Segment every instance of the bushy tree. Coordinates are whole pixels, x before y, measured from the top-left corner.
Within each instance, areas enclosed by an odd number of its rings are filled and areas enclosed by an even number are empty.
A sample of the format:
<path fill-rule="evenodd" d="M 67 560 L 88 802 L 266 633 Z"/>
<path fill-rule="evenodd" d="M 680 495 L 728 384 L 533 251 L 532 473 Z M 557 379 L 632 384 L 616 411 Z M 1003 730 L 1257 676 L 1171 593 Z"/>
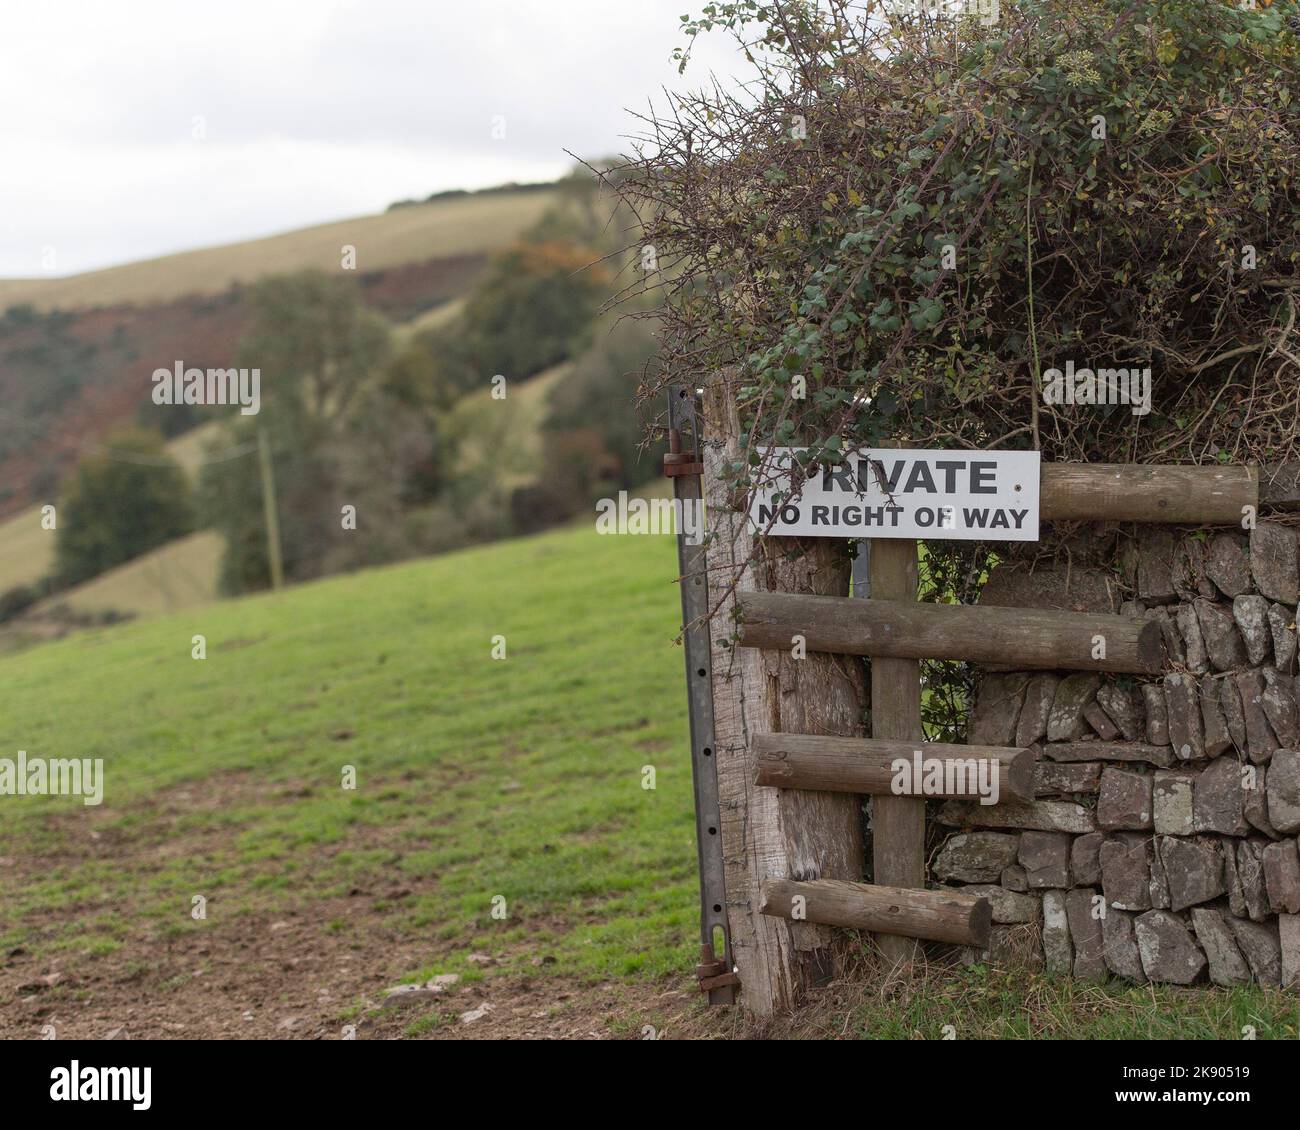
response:
<path fill-rule="evenodd" d="M 189 484 L 179 463 L 167 454 L 161 435 L 142 430 L 131 430 L 110 438 L 103 451 L 84 460 L 72 475 L 57 509 L 56 573 L 60 586 L 76 585 L 193 530 L 193 510 Z"/>
<path fill-rule="evenodd" d="M 632 406 L 642 378 L 657 363 L 657 343 L 649 323 L 624 318 L 612 326 L 599 329 L 590 347 L 574 362 L 573 367 L 550 393 L 544 430 L 550 442 L 561 434 L 587 430 L 597 436 L 604 458 L 598 462 L 613 469 L 611 485 L 615 490 L 639 485 L 661 475 L 662 443 L 643 448 L 643 429 Z"/>
<path fill-rule="evenodd" d="M 674 378 L 700 382 L 725 367 L 741 375 L 741 415 L 758 444 L 807 444 L 809 462 L 831 458 L 849 444 L 1035 447 L 1057 460 L 1286 460 L 1300 453 L 1295 414 L 1300 236 L 1295 175 L 1300 153 L 1296 0 L 1249 4 L 1213 0 L 1023 0 L 956 5 L 794 0 L 712 3 L 684 27 L 691 36 L 726 27 L 745 41 L 755 80 L 733 94 L 715 87 L 682 100 L 650 125 L 642 159 L 621 184 L 646 223 L 642 237 L 677 274 L 664 339 Z M 1070 360 L 1153 367 L 1152 413 L 1059 410 L 1043 398 L 1043 373 Z"/>
<path fill-rule="evenodd" d="M 571 355 L 583 344 L 593 317 L 609 292 L 609 276 L 594 249 L 561 238 L 522 242 L 498 255 L 470 295 L 460 317 L 447 327 L 422 335 L 422 344 L 438 364 L 438 379 L 456 396 L 485 386 L 498 373 L 511 381 L 525 380 Z"/>
<path fill-rule="evenodd" d="M 345 416 L 367 377 L 389 360 L 391 353 L 390 330 L 385 318 L 363 306 L 354 281 L 318 270 L 308 270 L 289 275 L 271 277 L 255 285 L 249 298 L 254 318 L 239 347 L 239 365 L 261 369 L 264 422 L 273 428 L 311 427 L 323 430 Z"/>
<path fill-rule="evenodd" d="M 1298 0 L 970 0 L 965 5 L 857 0 L 725 0 L 682 24 L 689 38 L 719 30 L 738 36 L 755 71 L 742 88 L 687 94 L 654 120 L 619 186 L 644 222 L 640 235 L 672 277 L 663 323 L 664 377 L 642 389 L 654 409 L 668 381 L 699 385 L 726 373 L 737 403 L 743 455 L 722 470 L 740 495 L 766 474 L 764 448 L 801 447 L 803 467 L 835 462 L 854 446 L 1035 449 L 1048 461 L 1112 463 L 1282 463 L 1300 459 L 1300 231 L 1295 171 L 1300 163 Z M 1150 369 L 1148 411 L 1111 403 L 1075 410 L 1047 393 L 1072 360 L 1076 366 Z M 977 542 L 926 543 L 927 599 L 974 600 L 987 560 Z M 819 553 L 818 545 L 784 539 L 783 554 Z M 1068 524 L 1044 533 L 1036 552 L 1069 535 Z M 930 670 L 931 692 L 951 680 Z"/>
<path fill-rule="evenodd" d="M 354 452 L 361 418 L 401 419 L 400 405 L 376 397 L 375 386 L 392 353 L 388 323 L 362 305 L 354 283 L 315 270 L 266 280 L 255 287 L 250 298 L 254 319 L 239 349 L 239 365 L 261 369 L 261 409 L 257 416 L 240 416 L 218 446 L 244 445 L 248 455 L 206 465 L 200 484 L 201 509 L 206 522 L 225 535 L 226 548 L 221 575 L 222 590 L 233 594 L 269 585 L 269 564 L 260 465 L 254 448 L 263 433 L 271 453 L 285 575 L 290 580 L 306 579 L 371 559 L 377 547 L 388 543 L 360 531 L 343 527 L 342 506 L 360 506 L 363 496 L 374 502 L 389 480 L 363 470 Z"/>

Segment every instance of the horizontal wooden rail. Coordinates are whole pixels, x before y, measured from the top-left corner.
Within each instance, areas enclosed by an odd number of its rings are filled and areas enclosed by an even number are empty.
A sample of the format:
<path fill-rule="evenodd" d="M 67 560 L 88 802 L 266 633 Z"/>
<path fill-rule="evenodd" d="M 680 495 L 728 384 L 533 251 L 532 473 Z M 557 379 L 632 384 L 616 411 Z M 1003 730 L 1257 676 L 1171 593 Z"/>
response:
<path fill-rule="evenodd" d="M 803 881 L 788 879 L 768 879 L 762 882 L 760 912 L 772 916 L 956 944 L 986 947 L 991 931 L 992 909 L 986 898 L 952 892 L 887 887 L 830 879 Z"/>
<path fill-rule="evenodd" d="M 901 658 L 963 660 L 1025 668 L 1085 670 L 1154 674 L 1163 671 L 1164 651 L 1158 623 L 1127 616 L 985 606 L 944 605 L 782 593 L 753 592 L 737 594 L 741 616 L 738 641 L 741 646 L 787 650 L 796 645 L 795 636 L 802 637 L 808 651 Z"/>
<path fill-rule="evenodd" d="M 1247 506 L 1257 509 L 1260 501 L 1260 471 L 1255 467 L 1168 466 L 1044 463 L 1041 468 L 1040 491 L 1040 516 L 1041 520 L 1126 521 L 1220 525 L 1240 525 Z"/>
<path fill-rule="evenodd" d="M 1033 800 L 1035 753 L 1029 749 L 995 746 L 946 744 L 794 734 L 757 734 L 753 743 L 756 759 L 755 784 L 760 786 L 863 794 L 972 799 L 977 778 L 973 777 L 977 762 L 990 762 L 982 780 L 997 782 L 998 798 Z M 912 771 L 919 753 L 923 772 L 931 773 L 935 764 L 941 769 L 945 789 L 921 791 L 913 788 Z M 895 763 L 901 759 L 908 766 L 907 790 L 896 791 Z"/>

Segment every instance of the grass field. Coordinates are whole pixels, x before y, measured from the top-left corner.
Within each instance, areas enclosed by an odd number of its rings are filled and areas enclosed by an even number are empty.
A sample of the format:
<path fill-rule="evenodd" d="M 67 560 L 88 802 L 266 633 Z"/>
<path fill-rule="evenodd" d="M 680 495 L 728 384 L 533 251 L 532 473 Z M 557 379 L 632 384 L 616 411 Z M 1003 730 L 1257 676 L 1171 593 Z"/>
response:
<path fill-rule="evenodd" d="M 405 893 L 381 899 L 384 927 L 418 942 L 406 975 L 475 970 L 464 961 L 472 949 L 504 954 L 503 966 L 551 955 L 566 972 L 592 978 L 662 975 L 689 966 L 694 889 L 690 782 L 677 684 L 672 543 L 665 539 L 604 539 L 586 531 L 561 533 L 82 635 L 0 662 L 6 700 L 0 745 L 37 755 L 104 757 L 108 784 L 102 808 L 66 799 L 6 798 L 0 854 L 15 884 L 6 883 L 3 952 L 18 945 L 42 961 L 132 960 L 164 938 L 189 946 L 242 916 L 296 914 L 346 938 L 359 926 L 334 907 L 322 921 L 316 908 L 347 899 L 348 890 Z M 189 918 L 193 892 L 211 900 L 206 923 Z M 192 634 L 207 635 L 207 659 L 190 659 Z M 658 766 L 658 789 L 642 790 L 642 767 Z M 507 659 L 490 658 L 493 635 L 507 637 Z M 345 764 L 358 770 L 356 791 L 339 787 Z M 490 917 L 496 895 L 506 898 L 507 919 Z"/>
<path fill-rule="evenodd" d="M 364 1035 L 638 1035 L 644 1023 L 680 1036 L 746 1033 L 734 1014 L 703 1009 L 690 988 L 697 906 L 691 792 L 671 539 L 597 536 L 586 522 L 575 528 L 79 635 L 0 660 L 0 745 L 6 755 L 103 757 L 105 803 L 89 808 L 73 798 L 0 797 L 0 1036 L 30 1036 L 49 1023 L 63 1035 L 162 1035 L 336 1036 L 351 1024 Z M 975 968 L 893 986 L 831 987 L 784 1034 L 940 1038 L 945 1023 L 973 1036 L 1238 1038 L 1249 1023 L 1261 1037 L 1296 1037 L 1297 997 L 1277 992 L 1101 987 Z M 450 972 L 462 979 L 448 994 L 385 1000 L 386 989 Z M 207 659 L 190 658 L 194 634 L 206 636 Z M 195 895 L 207 899 L 205 920 L 190 916 Z M 345 766 L 356 767 L 356 790 L 341 788 Z M 492 659 L 493 636 L 505 636 L 506 658 Z M 645 766 L 656 768 L 655 790 L 642 788 Z M 490 1005 L 472 1024 L 457 1016 Z"/>
<path fill-rule="evenodd" d="M 395 343 L 399 346 L 403 345 L 416 335 L 424 331 L 443 328 L 451 324 L 464 311 L 465 301 L 462 297 L 442 304 L 406 322 L 400 323 L 394 326 Z"/>
<path fill-rule="evenodd" d="M 0 592 L 16 586 L 30 584 L 38 580 L 48 572 L 53 565 L 55 553 L 55 531 L 42 528 L 42 506 L 34 506 L 0 522 Z"/>
<path fill-rule="evenodd" d="M 79 613 L 103 613 L 111 610 L 138 616 L 147 616 L 199 607 L 217 599 L 219 574 L 224 542 L 218 533 L 208 530 L 194 533 L 170 542 L 153 551 L 108 571 L 80 585 L 42 601 L 34 610 L 38 615 L 57 605 L 64 605 Z"/>
<path fill-rule="evenodd" d="M 555 196 L 545 190 L 501 193 L 453 198 L 306 228 L 264 238 L 186 252 L 62 278 L 0 280 L 0 309 L 27 302 L 42 310 L 167 301 L 186 294 L 211 294 L 225 291 L 232 282 L 249 282 L 264 276 L 312 267 L 337 271 L 344 244 L 356 247 L 359 273 L 434 258 L 493 251 L 509 243 L 540 218 Z"/>

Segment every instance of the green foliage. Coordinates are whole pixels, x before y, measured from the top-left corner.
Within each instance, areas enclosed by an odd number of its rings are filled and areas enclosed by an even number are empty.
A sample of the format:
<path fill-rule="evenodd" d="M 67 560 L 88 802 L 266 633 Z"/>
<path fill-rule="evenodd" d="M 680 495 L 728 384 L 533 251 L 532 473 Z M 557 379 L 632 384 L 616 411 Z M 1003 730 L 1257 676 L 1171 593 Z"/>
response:
<path fill-rule="evenodd" d="M 553 442 L 560 434 L 588 431 L 596 436 L 603 457 L 591 467 L 594 476 L 601 464 L 610 468 L 610 474 L 602 480 L 592 479 L 579 491 L 583 504 L 612 490 L 632 488 L 661 475 L 662 442 L 644 451 L 642 429 L 632 408 L 642 375 L 657 360 L 657 342 L 647 322 L 625 318 L 598 336 L 549 396 L 549 414 L 543 428 Z"/>
<path fill-rule="evenodd" d="M 513 381 L 526 379 L 568 357 L 582 342 L 597 308 L 607 295 L 609 277 L 591 248 L 560 238 L 525 241 L 499 254 L 468 298 L 463 313 L 452 325 L 422 335 L 421 344 L 438 364 L 439 397 L 457 396 L 486 386 L 496 374 Z"/>
<path fill-rule="evenodd" d="M 1300 226 L 1295 173 L 1300 161 L 1300 109 L 1296 77 L 1300 0 L 1246 7 L 1207 0 L 1003 0 L 997 20 L 925 14 L 923 6 L 745 0 L 710 4 L 683 24 L 688 39 L 721 30 L 742 39 L 755 79 L 734 95 L 715 87 L 681 98 L 652 124 L 645 153 L 622 178 L 621 190 L 645 221 L 641 236 L 675 272 L 664 319 L 665 378 L 646 384 L 642 396 L 656 410 L 666 383 L 730 375 L 740 410 L 743 456 L 726 469 L 737 491 L 764 477 L 762 447 L 801 446 L 807 468 L 860 446 L 1039 449 L 1046 460 L 1121 463 L 1277 462 L 1300 458 L 1300 316 Z M 1151 412 L 1046 402 L 1043 373 L 1076 367 L 1151 368 Z M 927 544 L 928 599 L 971 601 L 983 572 L 973 546 Z M 961 664 L 928 669 L 927 731 L 952 735 L 961 727 L 970 676 Z"/>
<path fill-rule="evenodd" d="M 272 428 L 283 433 L 324 430 L 345 415 L 366 377 L 389 360 L 391 352 L 390 330 L 384 318 L 362 306 L 354 281 L 317 270 L 268 278 L 254 286 L 249 300 L 254 319 L 239 348 L 239 365 L 261 369 L 262 411 Z"/>
<path fill-rule="evenodd" d="M 167 454 L 160 435 L 136 429 L 110 438 L 105 451 L 83 461 L 73 475 L 57 508 L 56 574 L 61 585 L 72 585 L 97 575 L 188 532 L 194 527 L 189 486 L 182 467 Z"/>
<path fill-rule="evenodd" d="M 711 4 L 685 28 L 691 37 L 722 26 L 744 36 L 758 68 L 756 83 L 735 98 L 713 90 L 683 100 L 655 125 L 652 151 L 623 186 L 647 219 L 643 238 L 679 269 L 665 344 L 676 374 L 737 371 L 743 419 L 753 444 L 807 444 L 810 462 L 853 444 L 1040 447 L 1046 458 L 1103 461 L 1280 459 L 1295 455 L 1296 311 L 1298 240 L 1295 172 L 1300 152 L 1296 71 L 1297 0 L 1251 10 L 1208 0 L 1027 0 L 1003 4 L 997 23 L 902 14 L 868 20 L 864 4 L 778 3 Z M 1142 418 L 1123 406 L 1074 412 L 1041 402 L 1041 373 L 1068 360 L 1152 366 L 1154 413 Z M 1258 270 L 1242 266 L 1246 247 L 1258 250 Z M 807 399 L 795 397 L 796 375 L 808 381 Z"/>
<path fill-rule="evenodd" d="M 53 586 L 49 578 L 45 578 L 40 581 L 30 584 L 21 584 L 13 586 L 0 593 L 0 624 L 20 615 L 47 595 Z"/>
<path fill-rule="evenodd" d="M 73 331 L 74 315 L 59 310 L 42 313 L 29 304 L 15 304 L 0 314 L 0 389 L 5 393 L 5 411 L 0 416 L 0 459 L 20 455 L 36 461 L 49 454 L 44 441 L 70 401 L 77 396 L 93 375 L 99 348 Z"/>
<path fill-rule="evenodd" d="M 302 580 L 403 555 L 399 503 L 409 481 L 430 459 L 434 442 L 422 417 L 406 412 L 380 379 L 391 359 L 390 330 L 383 319 L 363 307 L 354 283 L 317 270 L 262 281 L 252 292 L 253 322 L 239 349 L 240 365 L 261 368 L 261 412 L 255 417 L 241 417 L 214 446 L 254 445 L 264 431 L 270 446 L 286 579 Z M 256 590 L 269 584 L 269 563 L 260 462 L 255 456 L 206 464 L 200 480 L 200 507 L 206 523 L 223 534 L 226 542 L 220 584 L 226 594 Z M 356 507 L 357 529 L 344 526 L 343 506 Z"/>

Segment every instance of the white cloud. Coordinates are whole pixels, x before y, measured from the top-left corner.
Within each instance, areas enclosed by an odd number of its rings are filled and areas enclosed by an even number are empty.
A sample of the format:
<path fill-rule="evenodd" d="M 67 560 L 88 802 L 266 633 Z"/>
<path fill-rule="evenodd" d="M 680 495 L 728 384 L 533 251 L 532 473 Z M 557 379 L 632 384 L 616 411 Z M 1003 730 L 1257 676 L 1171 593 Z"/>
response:
<path fill-rule="evenodd" d="M 682 13 L 699 6 L 690 0 L 295 0 L 224 0 L 219 6 L 140 0 L 122 6 L 95 0 L 45 0 L 8 10 L 0 54 L 0 276 L 39 274 L 43 247 L 55 247 L 60 275 L 382 209 L 392 201 L 442 189 L 557 176 L 571 165 L 564 148 L 593 159 L 627 148 L 621 135 L 637 132 L 626 107 L 641 110 L 662 88 L 703 82 L 705 65 L 679 78 L 670 57 Z M 724 41 L 696 56 L 724 74 L 740 68 Z M 505 141 L 490 136 L 495 115 L 505 117 Z M 206 139 L 194 139 L 195 118 L 202 118 Z"/>

